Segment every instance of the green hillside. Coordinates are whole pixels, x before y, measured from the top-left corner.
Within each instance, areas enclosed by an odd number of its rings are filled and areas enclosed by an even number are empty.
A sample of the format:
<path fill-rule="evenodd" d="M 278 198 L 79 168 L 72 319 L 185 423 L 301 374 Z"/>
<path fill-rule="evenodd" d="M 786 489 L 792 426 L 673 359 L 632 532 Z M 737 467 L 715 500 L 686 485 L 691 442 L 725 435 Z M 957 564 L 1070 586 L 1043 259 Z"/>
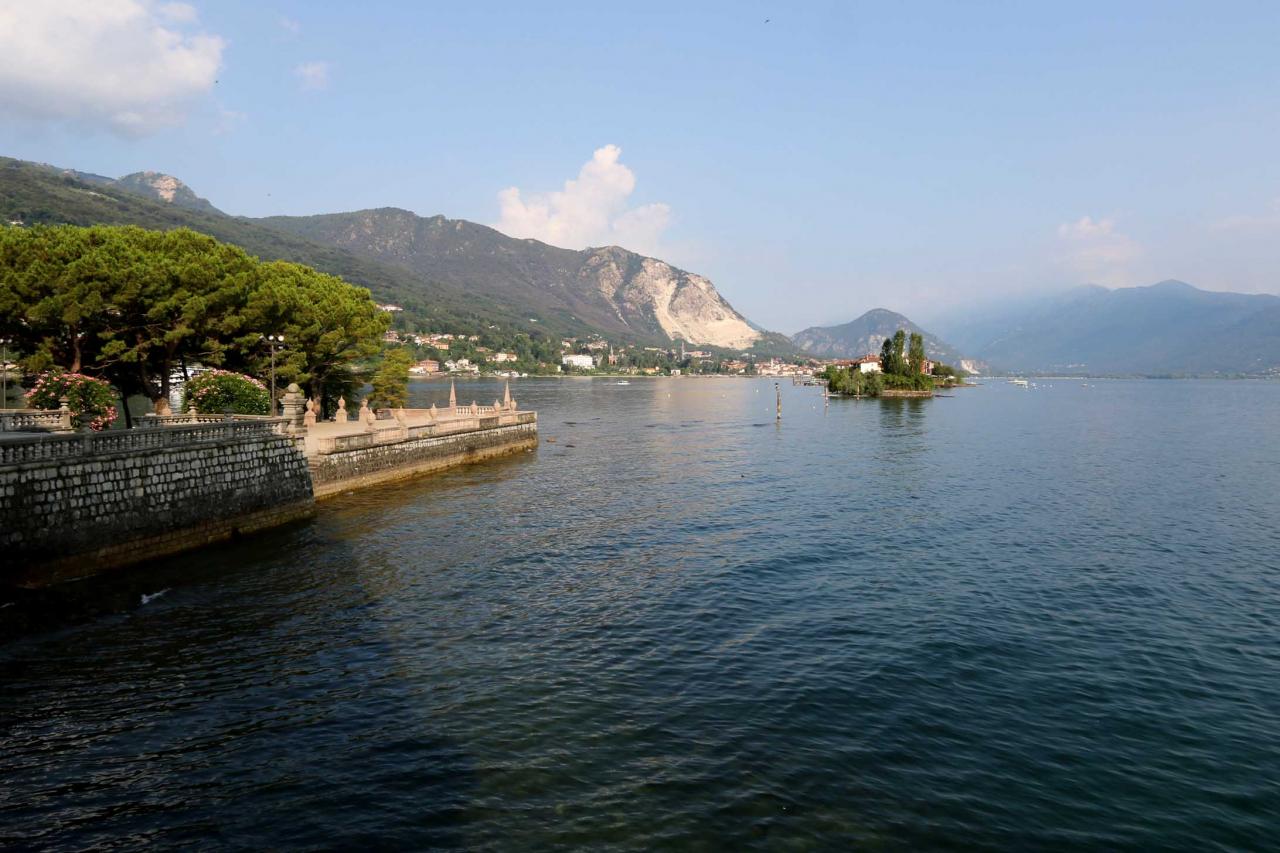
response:
<path fill-rule="evenodd" d="M 29 224 L 129 224 L 160 230 L 187 227 L 239 246 L 262 259 L 280 259 L 306 264 L 370 289 L 377 300 L 403 306 L 407 320 L 425 329 L 476 331 L 495 323 L 513 329 L 554 335 L 589 332 L 588 326 L 569 317 L 546 316 L 531 324 L 528 316 L 497 300 L 422 277 L 403 269 L 263 226 L 247 219 L 183 208 L 146 198 L 102 180 L 91 182 L 55 168 L 8 158 L 0 158 L 0 220 Z"/>

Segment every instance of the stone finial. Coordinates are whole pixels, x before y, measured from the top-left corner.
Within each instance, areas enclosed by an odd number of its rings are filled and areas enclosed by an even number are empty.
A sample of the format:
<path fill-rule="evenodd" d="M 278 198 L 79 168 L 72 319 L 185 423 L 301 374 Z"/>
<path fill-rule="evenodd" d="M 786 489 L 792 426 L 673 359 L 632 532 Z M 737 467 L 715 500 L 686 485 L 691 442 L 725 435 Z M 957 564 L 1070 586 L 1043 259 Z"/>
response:
<path fill-rule="evenodd" d="M 474 416 L 478 414 L 478 408 L 477 403 L 473 400 L 470 407 L 470 414 Z"/>
<path fill-rule="evenodd" d="M 69 407 L 70 398 L 64 395 L 59 398 L 60 405 L 59 410 L 60 418 L 59 431 L 64 432 L 68 432 L 73 430 L 73 423 L 72 414 Z"/>
<path fill-rule="evenodd" d="M 186 413 L 189 418 L 193 420 L 197 417 L 198 413 L 194 403 L 191 403 Z"/>
<path fill-rule="evenodd" d="M 303 396 L 300 387 L 295 383 L 290 383 L 282 399 L 281 409 L 282 415 L 286 420 L 288 429 L 293 430 L 303 426 L 305 421 Z"/>
<path fill-rule="evenodd" d="M 508 409 L 512 408 L 512 400 L 510 392 L 510 385 L 509 380 L 505 383 L 503 402 L 503 408 Z"/>
<path fill-rule="evenodd" d="M 454 380 L 451 380 L 449 402 L 449 406 L 452 410 L 457 408 L 455 385 Z"/>
<path fill-rule="evenodd" d="M 357 415 L 357 420 L 361 423 L 365 424 L 367 428 L 372 429 L 376 421 L 376 415 L 369 407 L 367 398 L 361 401 L 361 405 Z"/>
<path fill-rule="evenodd" d="M 501 411 L 502 407 L 501 403 L 497 398 L 494 401 L 493 407 L 495 411 Z"/>
<path fill-rule="evenodd" d="M 314 399 L 307 399 L 305 406 L 306 410 L 303 418 L 304 426 L 309 427 L 314 426 L 317 421 L 317 406 Z"/>
<path fill-rule="evenodd" d="M 437 411 L 436 406 L 433 402 L 428 412 L 428 416 L 429 420 L 434 422 L 437 418 Z"/>
<path fill-rule="evenodd" d="M 338 422 L 345 422 L 349 420 L 349 416 L 346 407 L 346 402 L 345 397 L 340 397 L 338 403 L 338 408 L 334 418 Z"/>

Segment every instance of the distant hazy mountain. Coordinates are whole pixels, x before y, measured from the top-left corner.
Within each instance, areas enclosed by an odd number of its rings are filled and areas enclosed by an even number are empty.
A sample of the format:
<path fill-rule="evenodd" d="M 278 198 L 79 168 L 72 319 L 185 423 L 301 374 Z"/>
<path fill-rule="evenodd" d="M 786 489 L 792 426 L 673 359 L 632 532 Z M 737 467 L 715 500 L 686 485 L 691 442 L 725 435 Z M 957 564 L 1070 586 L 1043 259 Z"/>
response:
<path fill-rule="evenodd" d="M 987 320 L 971 323 L 965 333 L 956 335 L 967 351 L 1000 369 L 1049 373 L 1163 375 L 1259 374 L 1280 371 L 1280 297 L 1204 291 L 1179 281 L 1166 281 L 1150 286 L 1110 290 L 1095 285 L 1054 295 L 1009 312 L 994 312 Z"/>
<path fill-rule="evenodd" d="M 608 336 L 657 343 L 682 339 L 691 344 L 753 350 L 763 354 L 795 351 L 787 337 L 755 328 L 723 299 L 708 279 L 617 247 L 570 251 L 531 240 L 516 240 L 482 225 L 440 217 L 422 218 L 404 210 L 386 209 L 308 217 L 276 217 L 259 220 L 226 216 L 174 177 L 146 171 L 118 179 L 0 157 L 0 220 L 34 223 L 133 224 L 151 228 L 189 227 L 242 247 L 263 258 L 300 261 L 369 288 L 378 300 L 404 306 L 407 316 L 466 329 L 496 323 L 550 335 L 603 333 Z"/>
<path fill-rule="evenodd" d="M 710 280 L 616 246 L 575 251 L 555 247 L 532 239 L 514 239 L 486 226 L 441 216 L 421 217 L 400 208 L 379 209 L 301 217 L 273 217 L 255 221 L 315 242 L 336 246 L 474 293 L 528 307 L 531 316 L 567 313 L 601 331 L 650 338 L 663 338 L 737 349 L 748 348 L 764 337 L 717 292 Z"/>
<path fill-rule="evenodd" d="M 903 315 L 884 309 L 872 309 L 851 322 L 836 326 L 808 328 L 792 336 L 791 340 L 800 349 L 817 356 L 832 358 L 852 358 L 879 352 L 884 340 L 894 335 L 899 329 L 923 335 L 927 354 L 932 358 L 957 366 L 962 357 L 956 349 L 919 327 Z"/>

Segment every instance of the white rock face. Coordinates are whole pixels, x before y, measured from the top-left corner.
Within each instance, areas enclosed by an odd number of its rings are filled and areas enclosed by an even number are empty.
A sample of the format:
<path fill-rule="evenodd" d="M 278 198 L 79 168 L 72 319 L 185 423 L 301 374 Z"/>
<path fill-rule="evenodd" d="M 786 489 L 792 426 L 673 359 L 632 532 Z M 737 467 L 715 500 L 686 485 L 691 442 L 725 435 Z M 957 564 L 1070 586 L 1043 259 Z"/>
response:
<path fill-rule="evenodd" d="M 593 276 L 602 296 L 614 303 L 620 319 L 630 322 L 639 317 L 651 317 L 668 337 L 696 344 L 707 344 L 729 348 L 748 348 L 762 336 L 722 298 L 708 279 L 679 270 L 660 260 L 633 255 L 612 248 L 595 251 L 584 267 L 584 273 Z"/>
<path fill-rule="evenodd" d="M 145 183 L 150 186 L 161 199 L 172 204 L 176 192 L 184 186 L 178 179 L 168 175 L 147 172 Z"/>

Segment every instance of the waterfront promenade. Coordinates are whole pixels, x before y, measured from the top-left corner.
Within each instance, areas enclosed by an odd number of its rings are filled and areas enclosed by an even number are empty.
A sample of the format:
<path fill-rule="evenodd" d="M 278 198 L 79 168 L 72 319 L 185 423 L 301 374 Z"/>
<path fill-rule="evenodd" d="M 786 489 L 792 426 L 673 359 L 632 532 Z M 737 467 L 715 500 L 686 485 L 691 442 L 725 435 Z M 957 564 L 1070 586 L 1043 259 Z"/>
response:
<path fill-rule="evenodd" d="M 317 406 L 292 385 L 283 397 L 283 417 L 187 413 L 146 415 L 135 429 L 72 432 L 67 411 L 6 413 L 0 440 L 0 547 L 9 559 L 0 584 L 39 586 L 190 549 L 302 518 L 313 513 L 315 500 L 537 447 L 537 413 L 520 411 L 508 388 L 492 405 L 458 404 L 452 389 L 448 406 L 386 411 L 380 417 L 364 404 L 351 416 L 343 400 L 333 421 L 318 420 Z"/>

